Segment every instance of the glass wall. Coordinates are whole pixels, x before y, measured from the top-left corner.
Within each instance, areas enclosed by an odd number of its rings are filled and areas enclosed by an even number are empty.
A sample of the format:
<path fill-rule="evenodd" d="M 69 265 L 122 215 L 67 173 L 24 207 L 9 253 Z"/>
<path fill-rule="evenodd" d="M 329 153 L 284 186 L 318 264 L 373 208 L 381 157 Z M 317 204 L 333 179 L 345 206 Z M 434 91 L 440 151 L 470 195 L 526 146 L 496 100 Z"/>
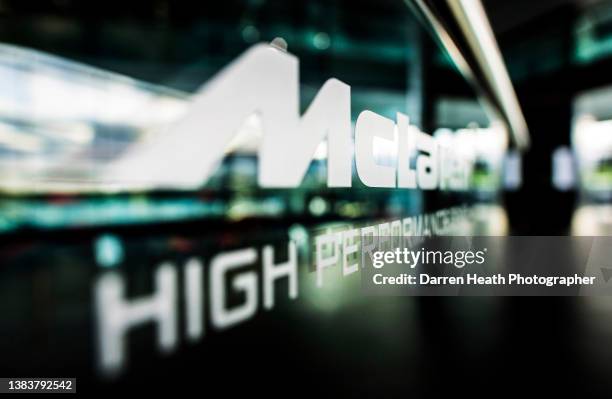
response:
<path fill-rule="evenodd" d="M 339 258 L 333 243 L 318 247 L 317 237 L 363 228 L 375 228 L 381 235 L 508 234 L 509 225 L 501 202 L 502 190 L 520 187 L 520 157 L 509 155 L 508 128 L 492 117 L 456 66 L 431 35 L 429 26 L 415 17 L 412 6 L 400 0 L 366 1 L 321 1 L 229 0 L 216 2 L 108 2 L 100 3 L 3 1 L 0 12 L 0 231 L 2 235 L 0 289 L 8 298 L 2 302 L 2 370 L 7 374 L 69 375 L 102 389 L 133 388 L 175 375 L 194 389 L 202 380 L 209 389 L 226 387 L 230 380 L 246 386 L 267 384 L 275 374 L 300 391 L 315 389 L 316 379 L 324 378 L 330 391 L 340 389 L 342 374 L 358 380 L 369 377 L 373 364 L 383 368 L 370 382 L 353 386 L 374 391 L 379 382 L 394 384 L 395 378 L 419 367 L 421 332 L 413 327 L 422 315 L 419 300 L 375 299 L 363 296 L 352 261 Z M 355 131 L 365 110 L 392 122 L 389 138 L 374 137 L 371 148 L 377 166 L 414 169 L 421 152 L 415 149 L 399 164 L 400 113 L 408 117 L 411 132 L 421 131 L 468 157 L 474 165 L 461 190 L 424 190 L 395 187 L 369 187 L 357 171 Z M 261 185 L 262 146 L 273 153 L 303 154 L 292 147 L 265 144 L 276 116 L 260 112 L 233 114 L 241 103 L 253 99 L 267 109 L 292 109 L 301 124 L 315 113 L 313 126 L 320 130 L 320 120 L 344 118 L 330 112 L 345 111 L 351 134 L 345 147 L 323 139 L 314 148 L 304 176 L 291 187 Z M 325 86 L 332 77 L 350 86 L 349 108 L 315 108 L 327 96 Z M 330 161 L 340 149 L 350 148 L 350 179 L 342 188 L 329 185 Z M 269 266 L 299 262 L 299 277 L 276 278 Z M 246 92 L 241 85 L 226 85 L 244 65 L 250 85 L 263 90 Z M 321 275 L 314 267 L 317 256 L 336 260 Z M 250 63 L 249 54 L 263 47 L 267 63 Z M 487 322 L 488 302 L 484 302 L 474 326 Z M 289 72 L 275 76 L 267 68 L 278 64 Z M 205 124 L 186 126 L 201 115 L 207 118 Z M 226 143 L 218 138 L 234 124 Z M 293 169 L 290 156 L 279 169 Z M 212 117 L 203 102 L 220 111 Z"/>

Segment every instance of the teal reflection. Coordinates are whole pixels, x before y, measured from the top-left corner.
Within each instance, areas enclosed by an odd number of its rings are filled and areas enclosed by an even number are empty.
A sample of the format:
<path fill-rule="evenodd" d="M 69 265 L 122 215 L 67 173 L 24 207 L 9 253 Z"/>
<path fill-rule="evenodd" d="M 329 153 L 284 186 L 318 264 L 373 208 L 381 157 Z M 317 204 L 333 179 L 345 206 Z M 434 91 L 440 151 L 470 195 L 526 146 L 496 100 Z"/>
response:
<path fill-rule="evenodd" d="M 95 258 L 98 265 L 105 268 L 115 267 L 123 261 L 124 255 L 123 246 L 120 239 L 116 236 L 111 234 L 104 234 L 97 238 L 94 244 Z"/>

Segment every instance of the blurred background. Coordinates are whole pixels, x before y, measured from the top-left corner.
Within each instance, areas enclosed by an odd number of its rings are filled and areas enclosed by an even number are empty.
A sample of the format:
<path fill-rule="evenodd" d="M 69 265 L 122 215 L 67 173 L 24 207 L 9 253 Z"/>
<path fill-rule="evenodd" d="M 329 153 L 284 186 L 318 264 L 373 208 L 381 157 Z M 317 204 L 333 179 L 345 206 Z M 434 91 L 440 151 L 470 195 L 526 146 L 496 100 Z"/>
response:
<path fill-rule="evenodd" d="M 605 298 L 445 298 L 363 297 L 358 273 L 343 278 L 339 267 L 330 273 L 323 288 L 316 288 L 308 244 L 318 232 L 394 220 L 456 206 L 471 208 L 469 223 L 458 224 L 455 235 L 609 235 L 612 221 L 612 1 L 405 0 L 333 1 L 227 0 L 220 2 L 25 0 L 0 0 L 0 208 L 1 376 L 78 377 L 78 391 L 179 391 L 190 389 L 208 395 L 265 392 L 272 394 L 424 394 L 462 391 L 495 394 L 501 390 L 524 395 L 523 382 L 536 384 L 535 392 L 607 393 L 612 352 L 611 302 Z M 409 116 L 411 124 L 465 152 L 475 161 L 470 191 L 458 193 L 364 187 L 355 174 L 351 189 L 327 188 L 326 143 L 320 145 L 301 185 L 293 189 L 261 189 L 257 184 L 257 150 L 264 130 L 256 114 L 246 120 L 228 148 L 224 160 L 210 179 L 191 189 L 171 190 L 161 187 L 108 187 L 100 180 L 109 166 L 168 133 L 189 108 L 195 92 L 243 52 L 257 43 L 268 43 L 299 58 L 301 113 L 306 109 L 327 78 L 337 78 L 351 86 L 352 124 L 364 109 L 394 120 L 398 111 Z M 279 283 L 276 307 L 226 331 L 215 330 L 205 309 L 205 332 L 201 341 L 184 340 L 185 301 L 176 310 L 181 342 L 167 354 L 159 347 L 156 322 L 139 324 L 127 334 L 122 372 L 109 375 L 100 364 L 100 283 L 106 275 L 120 278 L 131 301 L 156 293 L 156 269 L 162 262 L 173 262 L 182 279 L 185 263 L 194 256 L 202 260 L 207 286 L 209 265 L 215 255 L 232 249 L 272 244 L 282 259 L 289 239 L 301 244 L 299 298 L 287 299 L 285 282 Z M 380 163 L 394 163 L 393 149 L 380 143 L 373 149 Z M 237 306 L 245 300 L 243 292 L 228 292 L 228 301 Z M 261 277 L 261 261 L 245 269 Z M 188 288 L 180 282 L 180 296 Z"/>

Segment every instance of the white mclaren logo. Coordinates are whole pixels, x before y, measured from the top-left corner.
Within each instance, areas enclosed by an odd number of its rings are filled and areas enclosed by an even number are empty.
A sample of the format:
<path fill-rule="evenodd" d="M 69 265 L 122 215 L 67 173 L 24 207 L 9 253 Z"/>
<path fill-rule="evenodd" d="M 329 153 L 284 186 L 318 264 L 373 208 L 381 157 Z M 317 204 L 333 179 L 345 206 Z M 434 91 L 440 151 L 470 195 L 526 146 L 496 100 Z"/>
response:
<path fill-rule="evenodd" d="M 352 133 L 350 87 L 337 79 L 328 79 L 302 116 L 299 112 L 299 71 L 297 58 L 268 45 L 261 44 L 251 48 L 223 70 L 197 92 L 186 114 L 171 128 L 147 145 L 135 148 L 126 156 L 109 165 L 103 179 L 108 182 L 119 182 L 131 187 L 140 185 L 176 189 L 192 189 L 202 186 L 214 172 L 225 155 L 229 144 L 249 117 L 257 115 L 264 133 L 258 149 L 258 184 L 265 188 L 290 188 L 300 186 L 319 144 L 327 142 L 327 186 L 332 187 L 351 187 L 353 155 L 357 174 L 362 183 L 370 187 L 394 187 L 420 189 L 463 190 L 468 189 L 472 163 L 410 124 L 407 116 L 398 112 L 395 122 L 370 111 L 361 111 Z M 379 162 L 374 150 L 375 140 L 384 140 L 394 148 L 392 165 Z"/>

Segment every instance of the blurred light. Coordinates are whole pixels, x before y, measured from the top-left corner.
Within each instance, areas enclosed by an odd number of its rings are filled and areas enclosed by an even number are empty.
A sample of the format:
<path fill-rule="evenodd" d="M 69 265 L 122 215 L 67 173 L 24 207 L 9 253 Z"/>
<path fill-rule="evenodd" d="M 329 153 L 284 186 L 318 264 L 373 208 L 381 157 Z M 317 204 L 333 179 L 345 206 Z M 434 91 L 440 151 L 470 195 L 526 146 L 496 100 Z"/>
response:
<path fill-rule="evenodd" d="M 578 236 L 608 236 L 612 235 L 612 206 L 607 204 L 592 204 L 577 207 L 572 217 L 571 226 L 571 234 Z"/>
<path fill-rule="evenodd" d="M 465 0 L 448 1 L 448 3 L 469 44 L 479 60 L 479 65 L 483 67 L 485 76 L 493 89 L 494 95 L 501 105 L 501 110 L 508 120 L 515 143 L 519 149 L 526 149 L 529 145 L 529 132 L 511 81 L 485 10 L 481 1 Z"/>
<path fill-rule="evenodd" d="M 225 215 L 231 220 L 240 220 L 254 215 L 263 216 L 269 216 L 276 217 L 281 216 L 285 211 L 285 205 L 283 201 L 278 198 L 270 198 L 262 200 L 255 200 L 248 198 L 240 198 L 231 203 Z"/>
<path fill-rule="evenodd" d="M 259 40 L 260 36 L 260 34 L 258 30 L 255 26 L 251 25 L 246 25 L 242 30 L 242 38 L 248 43 L 253 43 Z"/>
<path fill-rule="evenodd" d="M 597 120 L 594 116 L 587 114 L 583 114 L 576 119 L 572 132 L 572 142 L 573 152 L 576 158 L 577 172 L 576 174 L 581 187 L 593 195 L 607 201 L 612 197 L 612 176 L 610 164 L 612 157 L 612 120 Z"/>
<path fill-rule="evenodd" d="M 41 138 L 16 130 L 14 127 L 8 124 L 0 122 L 0 147 L 4 147 L 13 150 L 25 152 L 36 152 L 42 150 L 42 143 Z"/>
<path fill-rule="evenodd" d="M 573 163 L 573 157 L 571 151 L 568 147 L 559 147 L 553 152 L 552 161 L 552 183 L 555 188 L 561 191 L 567 191 L 574 187 L 575 183 L 575 177 Z"/>
<path fill-rule="evenodd" d="M 471 223 L 468 227 L 472 230 L 470 235 L 481 236 L 501 236 L 509 234 L 509 222 L 508 215 L 505 209 L 499 205 L 489 204 L 476 204 L 472 206 L 471 219 Z"/>
<path fill-rule="evenodd" d="M 347 202 L 339 205 L 338 210 L 338 214 L 343 217 L 353 218 L 361 216 L 364 214 L 365 208 L 358 203 L 351 202 Z"/>
<path fill-rule="evenodd" d="M 69 122 L 67 123 L 54 123 L 51 128 L 53 132 L 53 134 L 73 143 L 83 145 L 90 144 L 93 140 L 95 136 L 95 131 L 89 124 L 81 122 Z"/>
<path fill-rule="evenodd" d="M 110 234 L 106 234 L 97 238 L 94 245 L 96 263 L 102 267 L 108 268 L 116 266 L 123 261 L 124 254 L 122 244 L 119 238 Z"/>
<path fill-rule="evenodd" d="M 506 154 L 504 166 L 504 185 L 505 189 L 510 190 L 515 190 L 519 188 L 522 184 L 522 165 L 521 154 L 517 151 L 511 151 Z"/>
<path fill-rule="evenodd" d="M 309 203 L 308 208 L 312 215 L 316 216 L 320 216 L 327 212 L 328 208 L 327 202 L 323 198 L 316 196 L 318 197 L 313 197 Z"/>
<path fill-rule="evenodd" d="M 319 32 L 314 35 L 313 39 L 313 43 L 314 47 L 320 50 L 325 50 L 329 48 L 331 43 L 330 38 L 328 34 L 324 32 Z"/>
<path fill-rule="evenodd" d="M 188 94 L 153 85 L 32 50 L 0 44 L 0 147 L 4 150 L 0 161 L 1 187 L 4 192 L 76 192 L 81 191 L 116 192 L 126 188 L 117 183 L 100 184 L 94 181 L 104 167 L 129 153 L 132 148 L 144 145 L 153 137 L 176 121 L 188 107 Z M 142 189 L 148 188 L 144 183 Z"/>
<path fill-rule="evenodd" d="M 457 130 L 452 145 L 456 152 L 466 159 L 471 159 L 481 167 L 474 169 L 472 175 L 473 184 L 476 191 L 480 193 L 494 193 L 501 187 L 503 174 L 504 161 L 508 146 L 508 136 L 503 125 L 495 123 L 493 123 L 488 128 L 481 128 L 475 127 Z"/>
<path fill-rule="evenodd" d="M 591 160 L 598 159 L 612 153 L 612 120 L 605 120 L 599 121 L 590 115 L 584 115 L 578 118 L 573 131 L 572 140 L 580 159 Z"/>
<path fill-rule="evenodd" d="M 308 240 L 308 232 L 304 226 L 300 224 L 293 224 L 289 229 L 289 236 L 291 240 L 295 242 L 298 246 L 302 245 L 306 245 Z"/>

